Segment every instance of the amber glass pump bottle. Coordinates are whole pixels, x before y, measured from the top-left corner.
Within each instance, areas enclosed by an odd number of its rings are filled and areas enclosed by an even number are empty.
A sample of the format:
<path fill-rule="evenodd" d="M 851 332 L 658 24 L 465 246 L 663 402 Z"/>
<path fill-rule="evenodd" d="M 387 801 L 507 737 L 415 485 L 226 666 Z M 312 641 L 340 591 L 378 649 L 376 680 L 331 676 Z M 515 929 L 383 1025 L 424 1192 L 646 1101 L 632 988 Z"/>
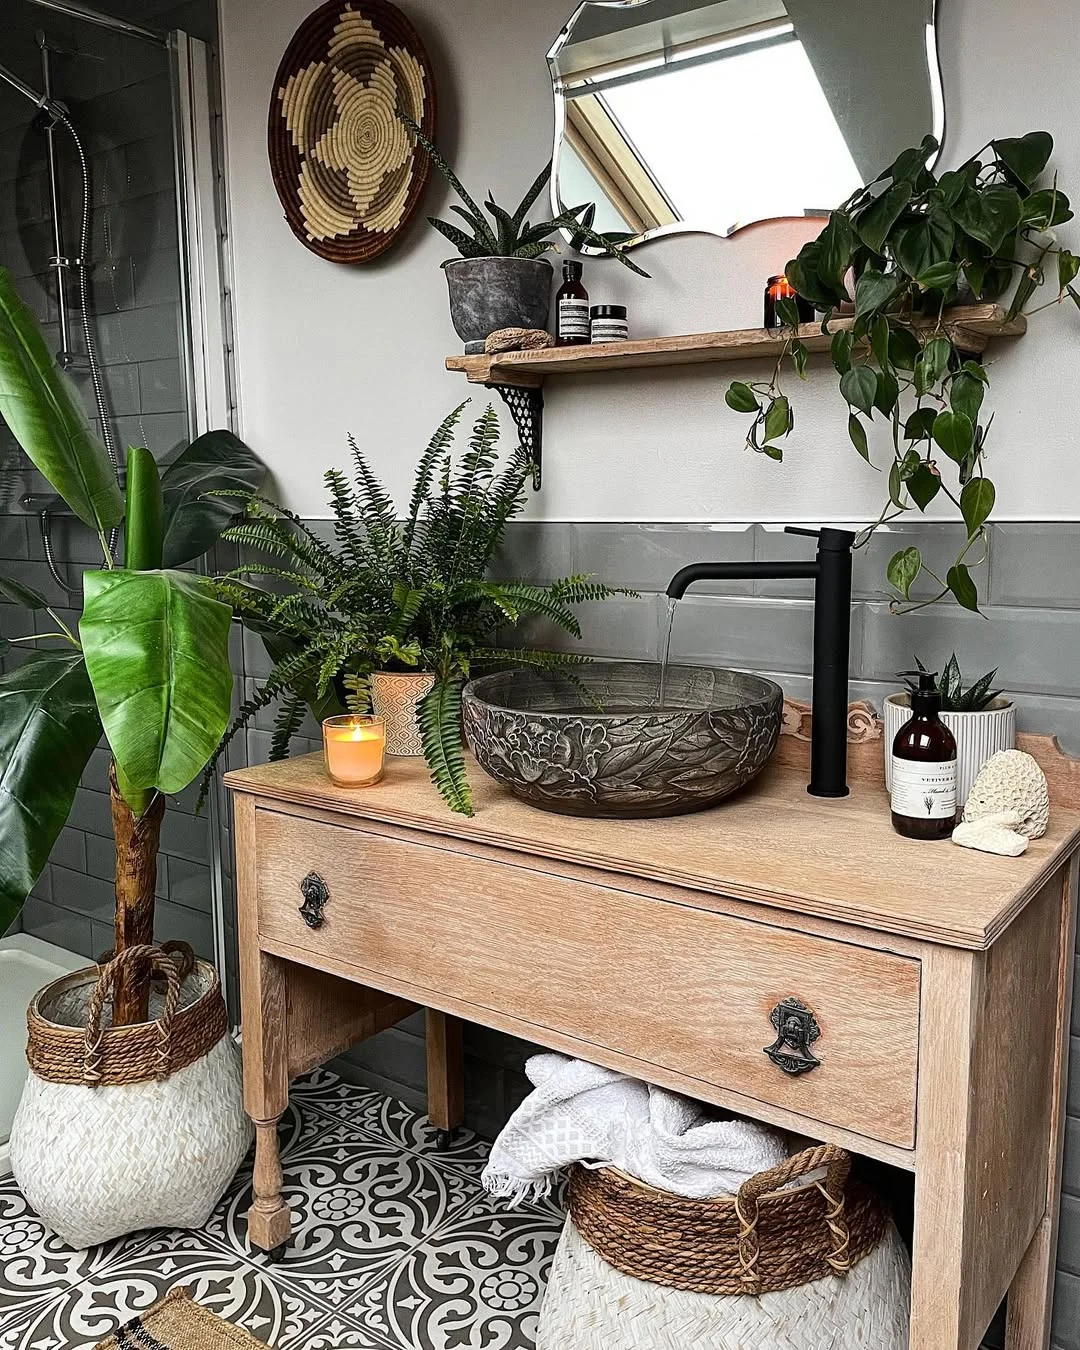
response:
<path fill-rule="evenodd" d="M 914 716 L 897 732 L 892 748 L 891 774 L 892 784 L 892 823 L 898 833 L 912 839 L 935 840 L 949 838 L 955 826 L 957 810 L 957 747 L 952 732 L 940 721 L 941 698 L 934 673 L 922 671 L 907 673 L 912 682 L 911 702 Z"/>

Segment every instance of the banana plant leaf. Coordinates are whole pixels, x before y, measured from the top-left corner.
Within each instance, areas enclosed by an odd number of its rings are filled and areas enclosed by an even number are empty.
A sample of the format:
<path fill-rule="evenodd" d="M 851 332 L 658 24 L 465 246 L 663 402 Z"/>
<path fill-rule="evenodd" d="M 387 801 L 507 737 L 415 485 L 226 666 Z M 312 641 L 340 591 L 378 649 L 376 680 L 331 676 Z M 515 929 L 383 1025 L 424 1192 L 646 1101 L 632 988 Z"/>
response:
<path fill-rule="evenodd" d="M 189 573 L 173 571 L 138 572 L 117 570 L 84 574 L 85 603 L 79 631 L 104 730 L 126 787 L 138 792 L 155 789 L 167 794 L 179 793 L 201 773 L 225 731 L 230 716 L 232 685 L 228 648 L 231 608 L 217 599 L 208 580 Z"/>
<path fill-rule="evenodd" d="M 260 491 L 267 474 L 266 466 L 240 439 L 226 430 L 208 432 L 194 441 L 162 471 L 165 523 L 163 566 L 167 568 L 179 567 L 207 552 L 236 515 L 239 504 L 236 498 L 207 495 L 221 492 L 254 494 Z"/>
<path fill-rule="evenodd" d="M 119 524 L 124 514 L 123 499 L 104 445 L 93 432 L 77 391 L 50 354 L 37 321 L 18 296 L 10 272 L 0 266 L 0 414 L 32 462 L 85 524 L 101 532 Z"/>
<path fill-rule="evenodd" d="M 73 650 L 66 652 L 30 651 L 22 665 L 0 678 L 0 934 L 12 923 L 46 862 L 60 830 L 66 823 L 82 773 L 103 732 L 82 655 Z"/>

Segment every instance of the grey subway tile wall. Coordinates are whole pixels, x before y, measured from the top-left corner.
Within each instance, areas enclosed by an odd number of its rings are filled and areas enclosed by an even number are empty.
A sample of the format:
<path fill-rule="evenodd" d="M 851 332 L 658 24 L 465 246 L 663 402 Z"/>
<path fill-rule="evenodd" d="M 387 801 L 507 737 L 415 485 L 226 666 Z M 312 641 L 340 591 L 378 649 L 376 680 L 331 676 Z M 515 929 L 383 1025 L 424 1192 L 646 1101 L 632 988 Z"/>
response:
<path fill-rule="evenodd" d="M 58 50 L 52 60 L 56 94 L 67 102 L 90 160 L 90 295 L 112 429 L 120 455 L 129 444 L 145 444 L 161 459 L 187 439 L 186 388 L 182 354 L 184 337 L 173 141 L 170 66 L 167 50 L 10 0 L 5 10 L 4 59 L 32 84 L 40 85 L 38 28 Z M 21 919 L 27 931 L 89 956 L 110 948 L 114 854 L 108 793 L 108 755 L 103 746 L 92 756 L 66 827 Z M 32 107 L 4 86 L 0 91 L 0 262 L 11 268 L 23 296 L 58 347 L 57 309 L 49 266 L 51 217 L 42 135 L 31 122 Z M 192 815 L 192 793 L 169 807 L 159 870 L 159 932 L 164 936 L 190 936 L 203 956 L 213 956 L 209 823 Z M 77 620 L 78 609 L 48 575 L 36 517 L 19 514 L 21 494 L 46 487 L 0 423 L 0 571 L 42 590 L 67 621 Z M 210 0 L 177 5 L 155 0 L 105 0 L 101 7 L 167 30 L 176 25 L 208 41 L 216 35 L 216 5 Z M 61 574 L 78 593 L 84 567 L 101 563 L 96 537 L 76 520 L 59 516 L 52 520 L 51 539 Z M 67 240 L 77 239 L 80 198 L 72 149 L 63 136 L 59 145 L 64 230 Z M 27 615 L 0 604 L 0 636 L 48 631 L 47 614 L 27 625 Z M 86 364 L 77 360 L 72 376 L 93 416 L 93 396 Z M 72 305 L 72 348 L 83 352 L 79 306 Z M 24 658 L 14 649 L 0 659 L 6 669 Z M 175 902 L 169 900 L 170 877 L 177 876 L 180 893 Z"/>

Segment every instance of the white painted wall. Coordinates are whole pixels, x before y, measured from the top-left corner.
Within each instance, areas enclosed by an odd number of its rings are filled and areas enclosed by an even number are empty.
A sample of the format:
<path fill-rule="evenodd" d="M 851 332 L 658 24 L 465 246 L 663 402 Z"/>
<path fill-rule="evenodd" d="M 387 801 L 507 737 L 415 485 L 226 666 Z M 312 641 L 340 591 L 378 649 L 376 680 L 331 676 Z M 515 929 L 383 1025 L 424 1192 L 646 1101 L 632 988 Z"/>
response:
<path fill-rule="evenodd" d="M 466 392 L 463 380 L 443 371 L 443 357 L 456 348 L 439 264 L 448 252 L 442 240 L 417 217 L 403 242 L 374 264 L 351 268 L 324 262 L 298 244 L 286 225 L 269 175 L 265 145 L 267 108 L 277 61 L 314 0 L 221 0 L 237 351 L 243 435 L 272 466 L 285 501 L 306 516 L 326 515 L 321 472 L 346 458 L 345 434 L 352 431 L 402 501 L 416 456 L 439 420 Z M 529 509 L 536 518 L 619 520 L 862 520 L 874 517 L 884 497 L 881 476 L 861 463 L 846 440 L 844 410 L 829 365 L 818 361 L 807 384 L 796 388 L 797 437 L 782 467 L 742 449 L 744 421 L 723 406 L 723 389 L 736 368 L 743 379 L 764 376 L 754 365 L 646 372 L 549 383 L 545 434 L 545 488 Z M 509 200 L 520 194 L 550 151 L 551 99 L 544 56 L 574 0 L 401 0 L 431 49 L 439 82 L 440 139 L 467 184 Z M 1061 185 L 1080 201 L 1080 94 L 1075 79 L 1075 1 L 939 0 L 948 125 L 945 162 L 956 162 L 994 136 L 1045 128 L 1057 136 Z M 1080 342 L 1080 315 L 1071 307 L 1037 316 L 1027 339 L 997 346 L 992 374 L 995 420 L 990 470 L 999 487 L 999 519 L 1080 518 Z M 645 283 L 612 262 L 589 262 L 586 279 L 594 301 L 627 302 L 636 336 L 749 326 L 759 322 L 762 286 L 806 238 L 806 224 L 785 221 L 751 228 L 728 240 L 692 236 L 658 241 L 635 255 L 654 276 Z M 424 214 L 441 212 L 449 198 L 436 182 L 424 202 Z M 745 132 L 753 136 L 753 110 L 747 109 Z"/>

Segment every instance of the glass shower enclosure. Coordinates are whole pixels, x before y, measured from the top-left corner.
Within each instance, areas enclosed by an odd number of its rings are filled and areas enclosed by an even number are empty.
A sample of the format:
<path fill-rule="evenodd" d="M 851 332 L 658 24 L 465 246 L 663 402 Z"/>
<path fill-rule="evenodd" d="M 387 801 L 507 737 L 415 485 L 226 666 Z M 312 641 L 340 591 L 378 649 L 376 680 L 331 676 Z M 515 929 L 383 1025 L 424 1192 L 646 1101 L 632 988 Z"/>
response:
<path fill-rule="evenodd" d="M 152 0 L 106 0 L 99 10 L 76 0 L 6 0 L 0 51 L 0 261 L 41 323 L 60 364 L 70 373 L 117 467 L 129 445 L 145 445 L 162 460 L 203 430 L 232 425 L 225 347 L 215 143 L 214 1 L 165 4 Z M 111 947 L 114 861 L 105 748 L 91 758 L 71 816 L 20 918 L 22 933 L 0 943 L 0 965 L 41 940 L 77 959 L 93 958 Z M 0 572 L 42 590 L 66 621 L 77 616 L 83 568 L 101 563 L 95 535 L 65 510 L 0 420 Z M 219 837 L 213 813 L 196 816 L 191 792 L 167 811 L 159 866 L 158 917 L 162 935 L 189 941 L 199 954 L 222 964 L 224 948 Z M 35 616 L 0 603 L 0 637 L 23 635 Z M 0 1068 L 0 1079 L 23 1071 L 20 1039 L 14 1038 L 19 1064 Z M 0 967 L 0 1005 L 14 983 Z M 0 663 L 17 663 L 22 652 L 11 647 Z M 6 1122 L 0 1118 L 0 1167 Z"/>

